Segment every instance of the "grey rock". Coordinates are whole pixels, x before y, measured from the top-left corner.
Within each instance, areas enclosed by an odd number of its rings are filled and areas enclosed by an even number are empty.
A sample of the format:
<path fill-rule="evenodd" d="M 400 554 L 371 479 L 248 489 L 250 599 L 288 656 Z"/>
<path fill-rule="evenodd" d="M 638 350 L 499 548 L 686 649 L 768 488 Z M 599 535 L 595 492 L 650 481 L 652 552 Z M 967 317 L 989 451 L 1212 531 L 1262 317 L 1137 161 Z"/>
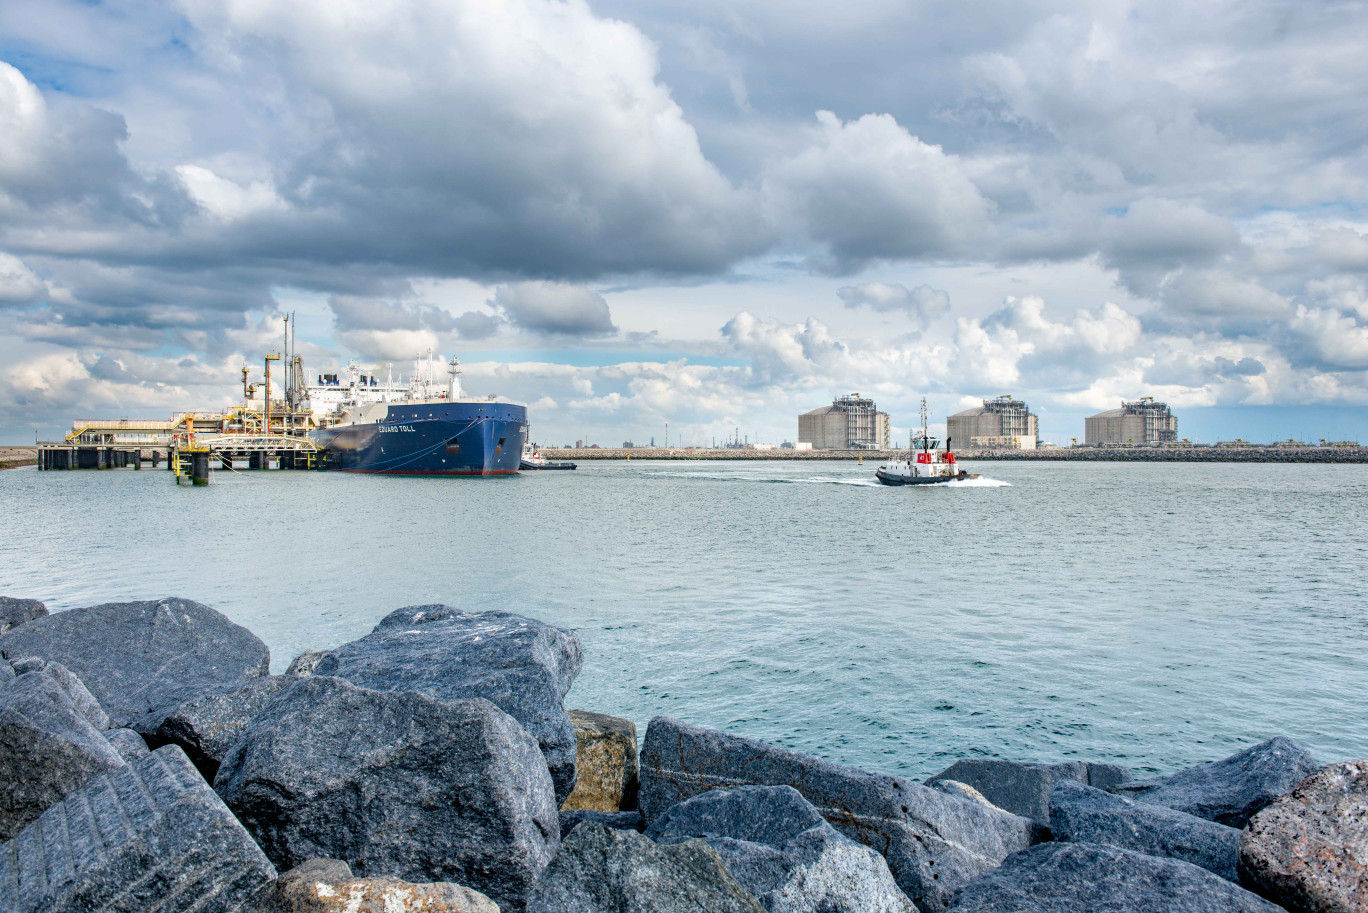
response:
<path fill-rule="evenodd" d="M 46 812 L 0 848 L 0 907 L 7 913 L 89 913 L 96 911 L 155 911 L 165 913 L 253 913 L 253 898 L 275 879 L 275 869 L 178 748 L 168 747 L 96 779 Z"/>
<path fill-rule="evenodd" d="M 27 674 L 31 672 L 45 672 L 53 678 L 66 693 L 77 710 L 98 730 L 104 731 L 110 727 L 110 720 L 95 698 L 76 675 L 60 663 L 35 657 L 25 657 L 14 662 L 13 667 L 16 674 Z"/>
<path fill-rule="evenodd" d="M 1239 870 L 1242 883 L 1294 913 L 1323 913 L 1368 910 L 1368 760 L 1331 765 L 1316 773 L 1254 816 L 1242 836 L 1239 852 Z"/>
<path fill-rule="evenodd" d="M 303 677 L 313 674 L 319 662 L 328 655 L 328 651 L 308 650 L 295 657 L 287 668 L 286 675 L 299 677 Z"/>
<path fill-rule="evenodd" d="M 115 728 L 130 727 L 143 718 L 202 695 L 227 690 L 268 673 L 269 651 L 258 638 L 211 608 L 189 600 L 170 598 L 154 601 L 108 604 L 66 611 L 26 623 L 0 636 L 0 653 L 8 658 L 34 656 L 61 663 L 75 673 L 98 701 Z"/>
<path fill-rule="evenodd" d="M 562 840 L 578 826 L 586 822 L 593 822 L 612 829 L 644 831 L 645 825 L 639 811 L 602 812 L 591 810 L 562 810 L 559 815 L 560 831 Z"/>
<path fill-rule="evenodd" d="M 713 790 L 676 805 L 657 818 L 646 835 L 660 843 L 677 843 L 700 837 L 718 852 L 735 878 L 771 913 L 917 913 L 914 905 L 896 885 L 884 859 L 877 852 L 838 833 L 798 791 L 788 786 L 745 786 L 730 790 Z"/>
<path fill-rule="evenodd" d="M 582 649 L 576 634 L 507 612 L 467 613 L 442 604 L 406 607 L 390 614 L 367 636 L 331 651 L 317 665 L 313 674 L 340 677 L 362 687 L 386 691 L 413 691 L 444 700 L 484 698 L 515 718 L 539 742 L 556 787 L 556 801 L 563 804 L 575 785 L 575 734 L 562 702 L 582 665 Z"/>
<path fill-rule="evenodd" d="M 37 600 L 0 596 L 0 635 L 12 628 L 49 614 L 45 605 Z"/>
<path fill-rule="evenodd" d="M 126 762 L 132 763 L 148 755 L 150 751 L 143 737 L 131 729 L 111 729 L 103 734 L 112 746 Z"/>
<path fill-rule="evenodd" d="M 572 710 L 569 714 L 576 740 L 576 785 L 561 807 L 566 810 L 593 810 L 607 812 L 636 809 L 640 782 L 636 725 L 629 720 L 591 712 Z"/>
<path fill-rule="evenodd" d="M 1067 779 L 1095 787 L 1105 783 L 1112 786 L 1129 778 L 1129 771 L 1117 765 L 1093 764 L 1075 761 L 1050 764 L 1017 762 L 999 759 L 962 759 L 926 782 L 929 787 L 942 780 L 958 781 L 974 788 L 992 804 L 1007 811 L 1030 818 L 1042 827 L 1049 827 L 1051 791 L 1055 784 Z"/>
<path fill-rule="evenodd" d="M 1094 788 L 1110 791 L 1133 780 L 1132 772 L 1127 766 L 1111 763 L 1085 762 L 1088 772 L 1086 783 Z"/>
<path fill-rule="evenodd" d="M 60 683 L 44 670 L 20 675 L 0 687 L 0 839 L 8 840 L 54 804 L 95 777 L 123 766 L 125 760 L 74 706 Z"/>
<path fill-rule="evenodd" d="M 596 823 L 583 823 L 564 842 L 528 906 L 530 913 L 727 913 L 761 913 L 765 908 L 734 878 L 716 851 L 701 840 L 663 847 L 635 831 L 610 829 Z"/>
<path fill-rule="evenodd" d="M 1319 766 L 1309 752 L 1289 738 L 1276 737 L 1219 761 L 1193 767 L 1169 776 L 1122 785 L 1112 790 L 1118 794 L 1143 802 L 1161 805 L 1233 827 L 1242 829 L 1254 814 L 1317 771 Z"/>
<path fill-rule="evenodd" d="M 882 853 L 899 887 L 922 909 L 934 913 L 945 908 L 954 889 L 979 874 L 998 865 L 1007 855 L 1030 846 L 1034 824 L 1028 819 L 945 794 L 907 780 L 837 764 L 784 748 L 658 717 L 650 722 L 642 749 L 640 807 L 648 826 L 670 806 L 715 788 L 728 789 L 744 785 L 790 785 L 799 791 L 837 831 Z"/>
<path fill-rule="evenodd" d="M 260 902 L 256 913 L 499 913 L 499 907 L 486 896 L 469 888 L 446 882 L 415 884 L 392 878 L 356 878 L 344 862 L 328 859 L 312 859 L 281 875 Z"/>
<path fill-rule="evenodd" d="M 1112 846 L 1078 843 L 1045 843 L 1009 857 L 1002 866 L 965 885 L 956 896 L 952 913 L 1165 913 L 1282 913 L 1277 906 L 1201 868 L 1179 860 L 1154 857 Z"/>
<path fill-rule="evenodd" d="M 0 686 L 16 677 L 15 673 L 11 665 L 2 657 L 0 657 Z"/>
<path fill-rule="evenodd" d="M 1116 846 L 1155 856 L 1179 859 L 1199 866 L 1232 882 L 1238 882 L 1236 866 L 1241 831 L 1161 806 L 1136 802 L 1067 780 L 1056 785 L 1052 795 L 1051 828 L 1055 840 Z"/>
<path fill-rule="evenodd" d="M 340 679 L 318 675 L 296 679 L 269 701 L 223 760 L 215 787 L 276 865 L 286 870 L 316 856 L 345 860 L 362 877 L 386 875 L 414 882 L 448 881 L 470 886 L 492 897 L 505 911 L 519 911 L 557 848 L 559 829 L 552 783 L 535 740 L 510 717 L 485 700 L 439 701 L 414 692 L 386 693 L 360 688 Z"/>
<path fill-rule="evenodd" d="M 212 783 L 222 760 L 253 719 L 280 690 L 296 679 L 286 676 L 269 676 L 252 680 L 232 691 L 195 698 L 172 709 L 155 726 L 147 725 L 143 733 L 152 745 L 176 744 L 182 748 L 208 781 Z"/>

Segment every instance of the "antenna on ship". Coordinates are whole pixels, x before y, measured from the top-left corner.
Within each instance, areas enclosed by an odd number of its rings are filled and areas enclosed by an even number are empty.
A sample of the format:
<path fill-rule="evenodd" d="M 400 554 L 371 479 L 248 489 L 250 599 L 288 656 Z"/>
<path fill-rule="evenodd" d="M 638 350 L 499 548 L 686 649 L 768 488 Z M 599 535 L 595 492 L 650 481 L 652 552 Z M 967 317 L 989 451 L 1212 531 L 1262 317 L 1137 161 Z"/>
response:
<path fill-rule="evenodd" d="M 922 396 L 920 404 L 921 438 L 923 452 L 929 451 L 928 412 L 926 398 Z"/>

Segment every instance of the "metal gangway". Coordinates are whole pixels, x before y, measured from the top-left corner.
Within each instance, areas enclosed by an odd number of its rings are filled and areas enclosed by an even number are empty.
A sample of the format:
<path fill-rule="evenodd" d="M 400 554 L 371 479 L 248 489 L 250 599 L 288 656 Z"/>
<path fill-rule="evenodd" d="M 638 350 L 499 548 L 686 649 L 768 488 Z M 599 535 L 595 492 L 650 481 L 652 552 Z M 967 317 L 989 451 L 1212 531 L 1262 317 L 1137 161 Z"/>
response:
<path fill-rule="evenodd" d="M 174 436 L 170 452 L 171 466 L 177 484 L 187 480 L 196 485 L 208 484 L 211 467 L 233 470 L 238 468 L 259 469 L 279 468 L 309 470 L 319 468 L 321 450 L 308 438 L 284 434 L 230 433 L 199 433 L 187 432 Z"/>

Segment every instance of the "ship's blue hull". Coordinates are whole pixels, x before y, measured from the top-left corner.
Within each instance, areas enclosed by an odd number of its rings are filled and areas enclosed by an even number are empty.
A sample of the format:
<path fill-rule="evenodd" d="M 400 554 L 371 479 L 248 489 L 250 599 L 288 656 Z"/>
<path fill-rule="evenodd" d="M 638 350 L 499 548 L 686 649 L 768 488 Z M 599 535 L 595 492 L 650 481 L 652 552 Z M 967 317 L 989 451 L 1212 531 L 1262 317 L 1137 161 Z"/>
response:
<path fill-rule="evenodd" d="M 320 429 L 309 436 L 321 449 L 321 468 L 326 470 L 392 474 L 499 475 L 517 473 L 527 432 L 526 407 L 508 402 L 391 403 L 382 421 Z"/>

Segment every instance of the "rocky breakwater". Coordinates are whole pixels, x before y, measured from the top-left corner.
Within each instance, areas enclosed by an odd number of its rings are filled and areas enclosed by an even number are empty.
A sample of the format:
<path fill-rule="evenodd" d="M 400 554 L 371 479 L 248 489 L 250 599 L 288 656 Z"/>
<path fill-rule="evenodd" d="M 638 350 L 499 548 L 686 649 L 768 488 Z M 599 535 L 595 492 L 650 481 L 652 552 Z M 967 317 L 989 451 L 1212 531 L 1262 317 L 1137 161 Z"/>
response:
<path fill-rule="evenodd" d="M 1321 768 L 1303 747 L 1275 738 L 1221 760 L 1143 782 L 1104 762 L 1042 763 L 965 758 L 924 784 L 834 763 L 778 746 L 661 717 L 651 721 L 639 754 L 631 722 L 563 707 L 582 657 L 575 634 L 520 616 L 423 605 L 393 612 L 358 642 L 297 657 L 284 677 L 266 675 L 269 658 L 261 641 L 205 605 L 172 599 L 47 614 L 40 604 L 13 600 L 0 648 L 0 913 L 139 911 L 219 913 L 523 913 L 904 913 L 1162 911 L 1368 911 L 1368 761 Z"/>

